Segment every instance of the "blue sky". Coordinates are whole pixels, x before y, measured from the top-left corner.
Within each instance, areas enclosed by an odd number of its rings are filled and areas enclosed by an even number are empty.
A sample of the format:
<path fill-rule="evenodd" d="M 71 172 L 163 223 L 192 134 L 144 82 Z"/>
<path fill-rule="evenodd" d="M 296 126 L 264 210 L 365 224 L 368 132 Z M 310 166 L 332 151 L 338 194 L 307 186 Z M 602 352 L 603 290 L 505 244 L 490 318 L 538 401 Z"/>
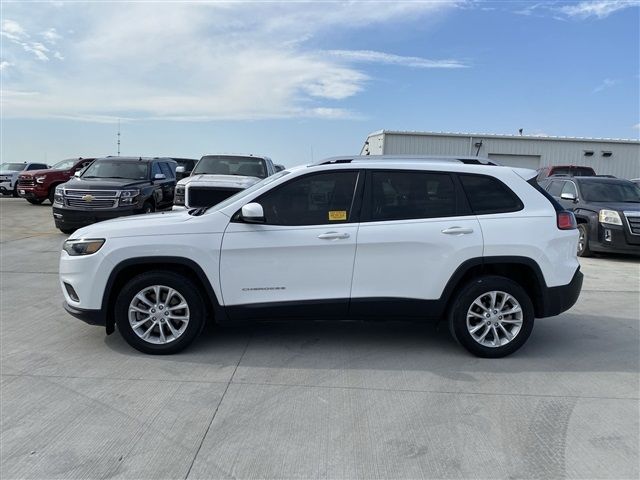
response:
<path fill-rule="evenodd" d="M 522 127 L 526 134 L 629 138 L 640 137 L 640 10 L 638 1 L 597 0 L 568 2 L 484 2 L 480 1 L 430 2 L 128 2 L 24 2 L 2 3 L 0 69 L 2 81 L 2 161 L 56 161 L 65 157 L 116 154 L 117 119 L 121 119 L 122 154 L 195 157 L 215 152 L 249 152 L 266 154 L 289 166 L 332 155 L 358 153 L 369 132 L 381 129 L 501 133 L 515 133 Z"/>

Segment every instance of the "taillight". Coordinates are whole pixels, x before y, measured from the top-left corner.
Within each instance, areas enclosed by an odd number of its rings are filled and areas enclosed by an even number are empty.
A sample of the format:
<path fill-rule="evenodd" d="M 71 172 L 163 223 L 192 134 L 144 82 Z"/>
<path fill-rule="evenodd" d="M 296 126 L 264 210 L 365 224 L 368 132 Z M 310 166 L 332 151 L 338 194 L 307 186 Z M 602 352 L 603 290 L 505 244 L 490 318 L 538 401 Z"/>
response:
<path fill-rule="evenodd" d="M 577 223 L 575 217 L 573 213 L 569 211 L 561 211 L 557 213 L 557 225 L 560 230 L 572 230 L 577 228 Z"/>

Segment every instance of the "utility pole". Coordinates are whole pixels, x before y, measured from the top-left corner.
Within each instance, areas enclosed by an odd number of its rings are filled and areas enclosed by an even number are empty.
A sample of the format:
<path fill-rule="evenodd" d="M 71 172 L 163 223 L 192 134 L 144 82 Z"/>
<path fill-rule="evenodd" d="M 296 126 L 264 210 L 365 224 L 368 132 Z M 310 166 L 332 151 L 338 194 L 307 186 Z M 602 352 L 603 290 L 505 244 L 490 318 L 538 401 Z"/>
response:
<path fill-rule="evenodd" d="M 118 123 L 117 140 L 117 155 L 119 158 L 120 154 L 120 145 L 121 143 L 120 139 L 121 135 L 120 128 L 120 119 L 118 119 Z"/>

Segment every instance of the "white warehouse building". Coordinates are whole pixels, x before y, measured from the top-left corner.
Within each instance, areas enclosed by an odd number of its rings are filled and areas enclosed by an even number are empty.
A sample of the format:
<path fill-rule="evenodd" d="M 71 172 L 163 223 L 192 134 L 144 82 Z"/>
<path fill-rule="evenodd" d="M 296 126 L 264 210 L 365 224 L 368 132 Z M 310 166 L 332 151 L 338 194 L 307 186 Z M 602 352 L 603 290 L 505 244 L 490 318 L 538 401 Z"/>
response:
<path fill-rule="evenodd" d="M 535 169 L 552 165 L 570 165 L 591 166 L 597 174 L 610 175 L 626 179 L 640 178 L 640 140 L 581 138 L 541 136 L 419 132 L 382 130 L 369 134 L 361 152 L 362 155 L 404 154 L 413 155 L 450 155 L 479 156 L 495 160 L 498 164 Z"/>

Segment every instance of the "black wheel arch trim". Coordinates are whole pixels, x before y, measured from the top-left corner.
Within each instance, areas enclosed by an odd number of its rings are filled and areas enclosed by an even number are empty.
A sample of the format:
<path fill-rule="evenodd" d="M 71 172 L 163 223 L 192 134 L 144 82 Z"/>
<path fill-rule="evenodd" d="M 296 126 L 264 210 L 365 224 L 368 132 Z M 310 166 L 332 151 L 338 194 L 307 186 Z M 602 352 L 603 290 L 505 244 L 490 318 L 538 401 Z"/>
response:
<path fill-rule="evenodd" d="M 226 314 L 218 299 L 217 295 L 203 269 L 194 261 L 186 257 L 172 256 L 147 256 L 145 257 L 137 257 L 121 261 L 112 270 L 107 281 L 103 295 L 101 311 L 105 313 L 107 334 L 113 333 L 115 324 L 115 320 L 113 312 L 113 291 L 116 280 L 121 272 L 126 268 L 138 266 L 152 266 L 173 265 L 186 268 L 195 274 L 203 288 L 206 296 L 203 300 L 212 309 L 212 313 L 217 321 L 224 322 L 226 319 Z"/>

